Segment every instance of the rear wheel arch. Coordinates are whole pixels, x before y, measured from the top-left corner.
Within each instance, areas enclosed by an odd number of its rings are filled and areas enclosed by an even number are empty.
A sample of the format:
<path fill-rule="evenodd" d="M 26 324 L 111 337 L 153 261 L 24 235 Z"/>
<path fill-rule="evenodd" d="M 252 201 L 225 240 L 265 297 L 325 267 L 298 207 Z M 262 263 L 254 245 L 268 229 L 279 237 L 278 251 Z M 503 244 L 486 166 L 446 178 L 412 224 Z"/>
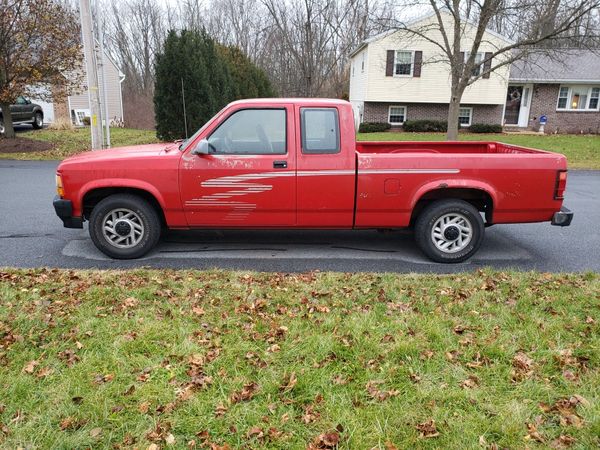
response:
<path fill-rule="evenodd" d="M 465 201 L 469 203 L 479 211 L 484 213 L 485 217 L 485 221 L 487 225 L 491 225 L 493 221 L 494 197 L 486 190 L 481 188 L 467 187 L 440 187 L 429 190 L 420 196 L 413 206 L 410 223 L 411 227 L 425 208 L 432 203 L 438 200 L 452 199 Z"/>
<path fill-rule="evenodd" d="M 141 198 L 147 201 L 157 213 L 163 228 L 167 227 L 166 219 L 162 205 L 156 197 L 150 192 L 141 188 L 125 187 L 100 187 L 90 189 L 83 195 L 81 203 L 83 218 L 89 219 L 90 216 L 94 208 L 100 201 L 112 195 L 119 194 L 130 194 Z"/>

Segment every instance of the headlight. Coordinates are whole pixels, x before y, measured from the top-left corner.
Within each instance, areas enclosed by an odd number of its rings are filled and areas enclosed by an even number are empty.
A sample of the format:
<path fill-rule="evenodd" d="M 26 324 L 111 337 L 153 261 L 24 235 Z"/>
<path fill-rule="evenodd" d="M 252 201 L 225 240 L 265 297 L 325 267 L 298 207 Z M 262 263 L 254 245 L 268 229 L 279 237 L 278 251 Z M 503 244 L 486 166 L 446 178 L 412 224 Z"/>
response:
<path fill-rule="evenodd" d="M 64 195 L 64 190 L 61 175 L 57 173 L 55 178 L 56 180 L 56 190 L 58 195 L 62 198 Z"/>

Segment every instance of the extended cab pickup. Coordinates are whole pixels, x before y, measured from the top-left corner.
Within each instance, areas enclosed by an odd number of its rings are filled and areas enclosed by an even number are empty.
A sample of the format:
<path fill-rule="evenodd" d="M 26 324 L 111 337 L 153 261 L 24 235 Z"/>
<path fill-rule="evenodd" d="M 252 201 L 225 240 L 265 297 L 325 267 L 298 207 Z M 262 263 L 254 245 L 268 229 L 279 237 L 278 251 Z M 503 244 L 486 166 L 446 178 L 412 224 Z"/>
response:
<path fill-rule="evenodd" d="M 428 257 L 439 262 L 460 262 L 472 256 L 481 245 L 485 227 L 494 224 L 550 221 L 555 225 L 569 226 L 573 214 L 562 206 L 567 174 L 567 162 L 563 155 L 494 142 L 356 142 L 353 110 L 350 103 L 338 100 L 314 99 L 260 99 L 232 102 L 184 143 L 156 144 L 88 152 L 64 160 L 57 169 L 57 191 L 54 208 L 66 227 L 82 228 L 84 220 L 89 220 L 89 233 L 96 247 L 113 258 L 135 258 L 144 255 L 156 245 L 163 229 L 232 228 L 392 229 L 413 227 L 417 244 Z"/>

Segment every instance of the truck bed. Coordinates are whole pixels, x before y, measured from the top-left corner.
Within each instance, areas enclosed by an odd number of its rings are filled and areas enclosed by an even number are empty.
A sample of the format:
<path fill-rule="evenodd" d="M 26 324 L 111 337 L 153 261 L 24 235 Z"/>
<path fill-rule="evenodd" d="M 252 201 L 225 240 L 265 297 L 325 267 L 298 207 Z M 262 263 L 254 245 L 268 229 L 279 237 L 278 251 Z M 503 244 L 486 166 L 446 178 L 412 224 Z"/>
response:
<path fill-rule="evenodd" d="M 430 153 L 453 154 L 518 154 L 547 153 L 543 151 L 497 142 L 476 142 L 454 141 L 450 142 L 438 141 L 425 141 L 421 142 L 413 141 L 368 142 L 363 141 L 356 143 L 356 149 L 359 154 L 372 153 L 378 154 L 387 153 Z"/>

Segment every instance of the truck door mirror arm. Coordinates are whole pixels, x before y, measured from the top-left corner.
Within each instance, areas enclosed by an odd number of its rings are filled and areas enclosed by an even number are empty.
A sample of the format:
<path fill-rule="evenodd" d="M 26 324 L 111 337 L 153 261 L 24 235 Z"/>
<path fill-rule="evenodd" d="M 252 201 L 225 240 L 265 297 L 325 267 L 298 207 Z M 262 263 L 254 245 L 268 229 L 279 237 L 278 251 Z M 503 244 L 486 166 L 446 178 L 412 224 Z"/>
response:
<path fill-rule="evenodd" d="M 213 146 L 205 139 L 201 139 L 192 151 L 191 154 L 196 155 L 208 155 L 215 152 L 215 150 Z"/>

